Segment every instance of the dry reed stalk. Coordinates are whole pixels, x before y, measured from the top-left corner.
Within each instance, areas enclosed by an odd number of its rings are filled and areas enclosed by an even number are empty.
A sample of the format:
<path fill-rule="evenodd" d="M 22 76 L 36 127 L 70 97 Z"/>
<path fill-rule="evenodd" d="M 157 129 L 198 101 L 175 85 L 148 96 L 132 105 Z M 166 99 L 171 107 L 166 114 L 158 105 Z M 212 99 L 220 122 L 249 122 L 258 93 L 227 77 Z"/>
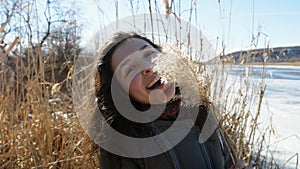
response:
<path fill-rule="evenodd" d="M 10 52 L 17 43 L 19 41 L 19 37 L 16 37 L 14 40 L 9 46 L 6 51 L 6 53 L 8 53 L 9 55 Z"/>
<path fill-rule="evenodd" d="M 170 8 L 169 0 L 162 0 L 162 2 L 164 6 L 164 10 L 166 18 L 168 18 L 168 17 L 170 14 L 171 13 Z"/>
<path fill-rule="evenodd" d="M 259 96 L 259 100 L 257 110 L 251 125 L 251 129 L 250 131 L 249 138 L 248 142 L 250 143 L 250 142 L 254 143 L 255 135 L 255 134 L 257 130 L 257 128 L 258 118 L 261 112 L 262 98 L 263 100 L 264 93 L 266 89 L 266 86 L 264 86 L 261 90 Z M 254 144 L 252 144 L 250 150 L 249 154 L 252 154 L 253 152 L 253 148 Z M 251 155 L 247 162 L 250 163 L 251 159 Z M 253 139 L 252 140 L 252 141 L 249 140 Z"/>
<path fill-rule="evenodd" d="M 154 30 L 153 32 L 154 28 L 153 25 L 154 27 L 153 22 L 153 15 L 152 11 L 151 0 L 148 0 L 149 9 L 148 7 L 150 15 L 151 26 L 152 40 L 153 42 L 154 40 Z"/>
<path fill-rule="evenodd" d="M 29 7 L 34 3 L 30 2 L 29 3 L 21 7 L 20 10 L 23 10 Z"/>

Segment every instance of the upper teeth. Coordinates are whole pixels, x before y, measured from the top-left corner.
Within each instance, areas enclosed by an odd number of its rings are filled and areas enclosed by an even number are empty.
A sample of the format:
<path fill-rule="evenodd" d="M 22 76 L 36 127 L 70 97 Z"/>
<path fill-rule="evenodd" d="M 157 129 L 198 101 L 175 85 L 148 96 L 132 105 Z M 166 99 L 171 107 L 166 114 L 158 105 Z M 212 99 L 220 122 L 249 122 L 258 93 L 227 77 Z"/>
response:
<path fill-rule="evenodd" d="M 147 88 L 149 88 L 153 86 L 160 78 L 161 77 L 157 77 L 151 81 L 148 85 Z"/>

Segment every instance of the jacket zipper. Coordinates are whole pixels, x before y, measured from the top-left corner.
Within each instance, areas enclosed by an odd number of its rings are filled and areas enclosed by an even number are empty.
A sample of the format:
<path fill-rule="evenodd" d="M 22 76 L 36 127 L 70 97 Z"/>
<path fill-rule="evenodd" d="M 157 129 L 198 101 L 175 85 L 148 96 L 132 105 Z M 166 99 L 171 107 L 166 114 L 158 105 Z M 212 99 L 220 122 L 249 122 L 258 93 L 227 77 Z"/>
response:
<path fill-rule="evenodd" d="M 199 141 L 199 145 L 205 160 L 206 164 L 208 168 L 209 169 L 213 169 L 212 164 L 210 158 L 208 154 L 204 143 L 200 143 Z M 198 136 L 200 136 L 200 130 L 198 126 L 195 126 L 198 133 Z"/>
<path fill-rule="evenodd" d="M 167 151 L 171 158 L 174 168 L 175 169 L 180 169 L 180 166 L 176 155 L 172 147 L 169 142 L 164 136 L 165 135 L 161 134 L 160 137 L 162 141 L 169 149 L 168 151 Z M 153 124 L 152 123 L 153 127 L 157 133 L 157 134 L 161 133 L 161 132 L 155 124 Z"/>

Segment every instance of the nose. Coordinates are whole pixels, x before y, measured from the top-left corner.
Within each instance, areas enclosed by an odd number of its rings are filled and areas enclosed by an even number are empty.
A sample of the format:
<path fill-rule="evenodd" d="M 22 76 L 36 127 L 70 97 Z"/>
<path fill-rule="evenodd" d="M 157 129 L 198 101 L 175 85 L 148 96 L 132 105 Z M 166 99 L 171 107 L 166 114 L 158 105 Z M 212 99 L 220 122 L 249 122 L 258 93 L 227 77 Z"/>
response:
<path fill-rule="evenodd" d="M 152 67 L 147 67 L 149 68 L 144 68 L 146 69 L 142 70 L 141 74 L 144 75 L 148 75 L 153 73 L 153 71 Z"/>

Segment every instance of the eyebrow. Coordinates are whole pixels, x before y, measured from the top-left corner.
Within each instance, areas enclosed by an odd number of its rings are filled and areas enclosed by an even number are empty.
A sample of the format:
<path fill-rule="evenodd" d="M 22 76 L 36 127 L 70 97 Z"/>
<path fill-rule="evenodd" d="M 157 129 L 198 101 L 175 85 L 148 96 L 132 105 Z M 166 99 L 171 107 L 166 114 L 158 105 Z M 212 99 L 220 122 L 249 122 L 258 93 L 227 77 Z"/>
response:
<path fill-rule="evenodd" d="M 148 47 L 148 46 L 152 46 L 148 44 L 146 44 L 139 49 L 140 50 L 142 50 Z"/>

